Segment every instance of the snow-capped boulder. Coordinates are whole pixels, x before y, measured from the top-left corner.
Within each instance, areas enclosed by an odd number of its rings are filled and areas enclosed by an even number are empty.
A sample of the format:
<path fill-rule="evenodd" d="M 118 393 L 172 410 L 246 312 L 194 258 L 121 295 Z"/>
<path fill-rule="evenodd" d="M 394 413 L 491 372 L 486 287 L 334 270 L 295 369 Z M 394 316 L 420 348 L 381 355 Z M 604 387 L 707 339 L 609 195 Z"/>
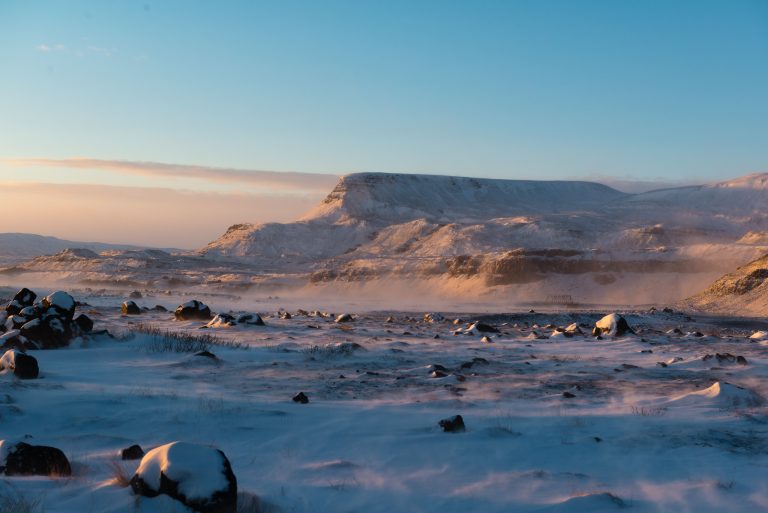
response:
<path fill-rule="evenodd" d="M 633 334 L 634 332 L 625 319 L 620 315 L 616 313 L 612 313 L 605 316 L 595 323 L 595 328 L 593 331 L 593 335 L 606 335 L 615 337 L 624 335 L 629 333 Z"/>
<path fill-rule="evenodd" d="M 76 307 L 76 303 L 73 297 L 65 291 L 57 291 L 43 298 L 42 303 L 43 307 L 48 310 L 53 309 L 61 314 L 65 318 L 69 321 L 73 319 Z"/>
<path fill-rule="evenodd" d="M 500 331 L 495 327 L 488 324 L 477 321 L 475 321 L 465 330 L 470 332 L 475 331 L 483 333 L 500 333 Z"/>
<path fill-rule="evenodd" d="M 174 313 L 176 320 L 202 320 L 209 321 L 211 318 L 211 312 L 209 307 L 200 301 L 196 300 L 192 300 L 177 307 Z"/>
<path fill-rule="evenodd" d="M 265 324 L 263 320 L 259 314 L 245 313 L 240 315 L 229 313 L 219 313 L 205 326 L 209 328 L 227 328 L 239 325 L 252 326 L 264 326 Z"/>
<path fill-rule="evenodd" d="M 755 341 L 768 340 L 768 331 L 756 331 L 756 332 L 752 334 L 749 338 L 750 340 Z"/>
<path fill-rule="evenodd" d="M 38 377 L 39 373 L 38 361 L 33 357 L 15 349 L 10 349 L 4 353 L 0 360 L 0 371 L 12 371 L 17 378 L 24 379 L 34 379 Z"/>
<path fill-rule="evenodd" d="M 69 461 L 61 450 L 53 447 L 45 446 L 36 446 L 21 442 L 16 443 L 5 440 L 0 440 L 0 471 L 8 476 L 25 476 L 34 475 L 55 477 L 72 475 Z"/>
<path fill-rule="evenodd" d="M 141 310 L 137 304 L 133 300 L 129 300 L 121 303 L 121 311 L 122 315 L 137 315 L 141 314 Z"/>
<path fill-rule="evenodd" d="M 228 460 L 222 451 L 210 447 L 182 442 L 174 442 L 153 449 L 145 455 L 130 482 L 130 486 L 136 494 L 148 497 L 155 497 L 162 494 L 167 495 L 179 501 L 191 509 L 201 513 L 235 513 L 237 504 L 237 482 Z"/>
<path fill-rule="evenodd" d="M 32 306 L 37 296 L 34 292 L 26 288 L 22 288 L 6 306 L 5 309 L 9 314 L 17 314 L 24 308 L 28 306 Z"/>
<path fill-rule="evenodd" d="M 206 326 L 209 328 L 227 328 L 235 326 L 237 322 L 234 316 L 230 314 L 224 313 L 220 313 L 215 316 Z"/>
<path fill-rule="evenodd" d="M 353 316 L 352 315 L 348 313 L 344 313 L 337 316 L 335 320 L 336 323 L 341 323 L 352 322 L 355 320 Z"/>
<path fill-rule="evenodd" d="M 573 323 L 566 327 L 564 331 L 571 334 L 572 335 L 581 335 L 585 334 L 583 332 L 577 323 Z"/>

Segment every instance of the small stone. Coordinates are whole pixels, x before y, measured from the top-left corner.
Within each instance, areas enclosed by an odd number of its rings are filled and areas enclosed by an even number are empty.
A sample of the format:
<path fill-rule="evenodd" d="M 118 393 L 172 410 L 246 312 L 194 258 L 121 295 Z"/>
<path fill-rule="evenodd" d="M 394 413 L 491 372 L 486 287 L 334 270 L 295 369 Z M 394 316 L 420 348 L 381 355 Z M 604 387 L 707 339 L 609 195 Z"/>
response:
<path fill-rule="evenodd" d="M 439 425 L 444 432 L 452 432 L 450 433 L 465 432 L 465 425 L 463 419 L 461 415 L 456 415 L 446 419 L 439 420 Z"/>

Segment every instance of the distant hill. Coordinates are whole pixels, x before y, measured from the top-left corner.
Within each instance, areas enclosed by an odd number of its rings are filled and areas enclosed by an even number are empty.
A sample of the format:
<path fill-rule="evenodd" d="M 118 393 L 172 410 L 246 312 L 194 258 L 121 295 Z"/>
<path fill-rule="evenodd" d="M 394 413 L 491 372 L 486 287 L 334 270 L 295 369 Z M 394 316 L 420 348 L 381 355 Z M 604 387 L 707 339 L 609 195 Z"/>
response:
<path fill-rule="evenodd" d="M 0 265 L 10 265 L 43 255 L 51 255 L 70 248 L 78 248 L 87 249 L 98 253 L 102 251 L 117 250 L 133 250 L 146 248 L 141 246 L 92 242 L 71 241 L 49 236 L 23 233 L 0 233 Z"/>

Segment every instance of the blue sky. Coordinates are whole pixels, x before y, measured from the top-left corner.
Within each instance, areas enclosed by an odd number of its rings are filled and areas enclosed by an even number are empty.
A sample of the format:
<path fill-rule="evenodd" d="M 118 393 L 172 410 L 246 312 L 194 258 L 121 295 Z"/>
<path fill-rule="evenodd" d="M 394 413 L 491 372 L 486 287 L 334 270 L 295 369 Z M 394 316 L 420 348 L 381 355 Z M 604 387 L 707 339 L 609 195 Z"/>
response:
<path fill-rule="evenodd" d="M 768 169 L 768 3 L 764 1 L 550 1 L 321 1 L 227 2 L 177 1 L 2 1 L 0 9 L 0 180 L 202 189 L 215 185 L 216 168 L 338 174 L 362 171 L 419 172 L 505 178 L 601 178 L 695 182 L 723 179 Z M 129 177 L 106 164 L 100 169 L 63 166 L 61 160 L 74 158 L 193 165 L 213 168 L 209 180 L 174 179 L 146 173 Z M 24 159 L 53 159 L 57 163 L 22 165 Z"/>

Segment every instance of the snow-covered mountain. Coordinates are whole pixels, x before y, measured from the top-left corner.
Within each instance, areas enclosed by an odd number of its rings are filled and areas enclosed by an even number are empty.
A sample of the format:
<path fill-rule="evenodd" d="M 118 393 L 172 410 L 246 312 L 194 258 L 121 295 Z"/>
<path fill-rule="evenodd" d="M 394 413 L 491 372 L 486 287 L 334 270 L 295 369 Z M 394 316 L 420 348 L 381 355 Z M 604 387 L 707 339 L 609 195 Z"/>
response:
<path fill-rule="evenodd" d="M 236 259 L 273 271 L 310 272 L 313 283 L 369 281 L 380 278 L 434 278 L 467 279 L 482 276 L 484 286 L 509 285 L 546 281 L 550 278 L 590 275 L 599 284 L 620 283 L 652 274 L 674 274 L 689 277 L 685 286 L 675 279 L 676 295 L 691 293 L 721 273 L 768 251 L 763 234 L 768 233 L 768 174 L 752 175 L 720 184 L 668 189 L 630 195 L 596 183 L 495 180 L 434 176 L 366 173 L 343 176 L 337 186 L 320 205 L 293 224 L 234 225 L 221 237 L 198 252 L 210 259 Z M 575 284 L 553 289 L 585 287 Z"/>
<path fill-rule="evenodd" d="M 259 287 L 267 283 L 311 284 L 309 288 L 363 286 L 378 292 L 399 282 L 408 290 L 440 295 L 485 296 L 496 294 L 539 299 L 552 295 L 569 295 L 580 301 L 597 301 L 611 295 L 611 301 L 644 302 L 675 301 L 697 292 L 723 273 L 768 252 L 768 174 L 752 175 L 720 184 L 659 190 L 640 194 L 626 194 L 601 184 L 588 182 L 495 180 L 439 176 L 364 173 L 344 176 L 321 204 L 293 223 L 240 224 L 230 227 L 222 236 L 194 253 L 159 258 L 125 253 L 82 257 L 76 265 L 65 262 L 71 255 L 59 254 L 47 260 L 37 259 L 14 268 L 14 272 L 43 272 L 58 266 L 75 278 L 78 272 L 109 280 L 111 276 L 160 284 L 168 273 L 158 272 L 158 262 L 177 273 L 188 285 L 217 283 L 224 287 Z"/>

